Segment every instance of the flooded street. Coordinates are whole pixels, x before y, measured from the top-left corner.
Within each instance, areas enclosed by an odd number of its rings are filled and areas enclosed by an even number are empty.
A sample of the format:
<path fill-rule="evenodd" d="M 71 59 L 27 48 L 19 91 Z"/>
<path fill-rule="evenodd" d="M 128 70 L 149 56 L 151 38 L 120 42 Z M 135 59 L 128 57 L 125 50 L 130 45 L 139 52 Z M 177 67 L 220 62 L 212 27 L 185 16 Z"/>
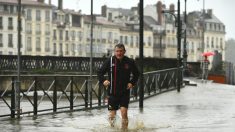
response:
<path fill-rule="evenodd" d="M 144 110 L 140 111 L 138 107 L 138 102 L 130 104 L 129 113 L 129 127 L 128 131 L 149 132 L 200 132 L 235 132 L 235 87 L 233 86 L 210 83 L 198 83 L 198 86 L 187 86 L 178 93 L 174 91 L 169 92 L 144 100 Z M 111 128 L 108 123 L 107 109 L 98 109 L 100 110 L 82 111 L 68 113 L 64 113 L 52 115 L 43 115 L 36 118 L 30 117 L 24 117 L 20 120 L 0 119 L 0 127 L 2 132 L 66 132 L 100 132 L 121 131 L 120 126 L 120 119 L 117 117 L 117 124 L 115 128 Z M 118 114 L 120 116 L 119 111 Z"/>

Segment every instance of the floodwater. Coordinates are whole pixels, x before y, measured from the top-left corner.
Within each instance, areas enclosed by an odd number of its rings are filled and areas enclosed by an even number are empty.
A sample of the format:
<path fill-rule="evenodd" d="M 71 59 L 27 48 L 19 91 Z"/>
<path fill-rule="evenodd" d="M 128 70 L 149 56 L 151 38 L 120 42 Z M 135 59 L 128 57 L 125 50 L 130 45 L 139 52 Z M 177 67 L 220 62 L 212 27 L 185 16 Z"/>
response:
<path fill-rule="evenodd" d="M 130 104 L 129 113 L 129 126 L 128 131 L 133 132 L 235 132 L 235 86 L 211 83 L 212 82 L 202 83 L 199 81 L 196 86 L 187 86 L 180 91 L 182 92 L 172 91 L 144 100 L 144 108 L 141 112 L 138 107 L 138 102 Z M 107 109 L 96 109 L 98 110 L 82 111 L 49 115 L 43 115 L 36 118 L 30 117 L 23 117 L 19 120 L 4 119 L 0 119 L 0 124 L 1 132 L 66 132 L 116 132 L 121 131 L 120 126 L 120 118 L 117 118 L 117 122 L 116 127 L 112 128 L 109 125 L 107 119 Z M 118 117 L 121 115 L 118 111 Z"/>

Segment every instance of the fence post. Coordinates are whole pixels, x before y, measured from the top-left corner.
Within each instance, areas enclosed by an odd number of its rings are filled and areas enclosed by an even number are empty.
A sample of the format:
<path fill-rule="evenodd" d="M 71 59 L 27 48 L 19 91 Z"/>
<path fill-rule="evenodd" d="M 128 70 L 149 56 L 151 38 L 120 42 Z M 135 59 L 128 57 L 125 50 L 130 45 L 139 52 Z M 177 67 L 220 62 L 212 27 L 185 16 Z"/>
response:
<path fill-rule="evenodd" d="M 99 83 L 98 94 L 98 106 L 101 106 L 101 91 L 102 85 L 103 84 Z"/>
<path fill-rule="evenodd" d="M 38 101 L 37 103 L 38 99 L 37 86 L 38 80 L 37 82 L 37 77 L 34 77 L 35 84 L 34 85 L 34 106 L 33 107 L 34 111 L 34 115 L 37 115 L 38 109 Z"/>
<path fill-rule="evenodd" d="M 71 77 L 71 81 L 70 90 L 70 110 L 73 110 L 73 100 L 74 96 L 73 89 L 73 85 L 74 81 L 73 83 L 73 77 Z"/>
<path fill-rule="evenodd" d="M 85 108 L 89 107 L 88 106 L 88 80 L 86 78 L 85 91 Z"/>
<path fill-rule="evenodd" d="M 57 110 L 57 84 L 56 77 L 54 77 L 54 81 L 55 81 L 54 85 L 53 94 L 53 112 L 56 112 Z"/>
<path fill-rule="evenodd" d="M 16 78 L 12 77 L 12 82 L 11 80 L 12 85 L 11 96 L 11 118 L 15 118 L 15 86 L 14 88 L 15 79 Z"/>

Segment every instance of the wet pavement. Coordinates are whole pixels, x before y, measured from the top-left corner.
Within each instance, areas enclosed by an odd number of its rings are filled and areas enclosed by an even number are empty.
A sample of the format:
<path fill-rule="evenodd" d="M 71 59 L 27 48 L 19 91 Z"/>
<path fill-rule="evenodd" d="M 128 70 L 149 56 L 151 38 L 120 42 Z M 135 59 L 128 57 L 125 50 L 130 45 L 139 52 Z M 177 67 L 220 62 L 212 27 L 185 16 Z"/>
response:
<path fill-rule="evenodd" d="M 129 113 L 129 118 L 130 118 L 128 131 L 147 132 L 235 132 L 235 86 L 212 83 L 211 82 L 203 83 L 199 80 L 194 80 L 197 84 L 197 86 L 187 86 L 180 91 L 182 92 L 172 91 L 144 100 L 144 108 L 141 112 L 138 107 L 138 102 L 130 104 Z M 66 132 L 112 132 L 121 131 L 120 126 L 120 119 L 117 117 L 117 124 L 115 128 L 111 128 L 108 124 L 107 117 L 107 109 L 98 109 L 100 110 L 83 111 L 68 113 L 63 113 L 59 114 L 38 116 L 37 118 L 29 117 L 24 117 L 20 120 L 10 120 L 8 119 L 0 120 L 0 126 L 1 132 Z M 119 111 L 118 114 L 120 116 Z"/>

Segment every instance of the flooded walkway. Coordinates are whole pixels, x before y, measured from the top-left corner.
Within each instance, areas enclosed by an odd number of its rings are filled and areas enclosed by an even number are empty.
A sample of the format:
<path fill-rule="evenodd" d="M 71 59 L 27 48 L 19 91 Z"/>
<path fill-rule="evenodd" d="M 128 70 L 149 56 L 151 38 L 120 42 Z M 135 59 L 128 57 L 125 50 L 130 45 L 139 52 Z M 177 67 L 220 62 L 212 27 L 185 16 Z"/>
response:
<path fill-rule="evenodd" d="M 129 113 L 129 118 L 130 118 L 128 131 L 149 132 L 221 132 L 235 132 L 235 86 L 211 83 L 210 82 L 204 83 L 198 81 L 196 86 L 187 86 L 180 91 L 182 92 L 172 91 L 144 100 L 144 110 L 141 112 L 138 107 L 138 102 L 130 104 Z M 24 117 L 20 120 L 10 120 L 8 119 L 0 120 L 0 124 L 1 132 L 66 132 L 111 132 L 121 131 L 117 122 L 117 128 L 110 128 L 107 119 L 107 109 L 99 109 L 101 110 L 82 111 L 70 113 L 64 113 L 60 114 L 39 116 L 35 119 L 32 117 Z"/>

